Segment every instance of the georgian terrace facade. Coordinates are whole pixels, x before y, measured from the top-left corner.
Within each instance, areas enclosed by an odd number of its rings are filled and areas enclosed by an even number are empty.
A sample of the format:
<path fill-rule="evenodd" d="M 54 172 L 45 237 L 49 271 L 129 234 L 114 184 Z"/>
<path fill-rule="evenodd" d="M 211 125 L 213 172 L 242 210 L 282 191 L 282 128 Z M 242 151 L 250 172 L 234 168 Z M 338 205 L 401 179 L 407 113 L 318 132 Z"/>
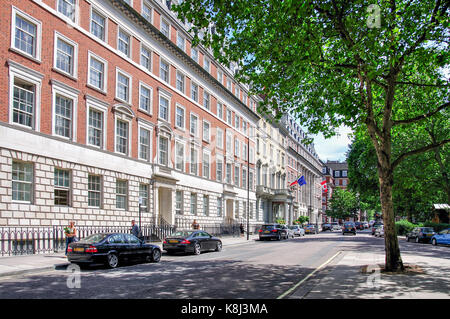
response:
<path fill-rule="evenodd" d="M 48 226 L 65 225 L 71 219 L 79 225 L 128 226 L 131 219 L 137 219 L 140 206 L 143 224 L 163 221 L 187 228 L 195 218 L 201 225 L 244 220 L 246 215 L 247 181 L 250 187 L 250 224 L 263 223 L 262 215 L 256 213 L 255 154 L 255 129 L 260 117 L 255 113 L 256 103 L 248 94 L 247 88 L 233 80 L 232 71 L 217 64 L 208 51 L 200 47 L 191 49 L 190 35 L 170 11 L 165 1 L 79 0 L 7 0 L 2 2 L 0 27 L 2 31 L 0 101 L 0 226 Z"/>

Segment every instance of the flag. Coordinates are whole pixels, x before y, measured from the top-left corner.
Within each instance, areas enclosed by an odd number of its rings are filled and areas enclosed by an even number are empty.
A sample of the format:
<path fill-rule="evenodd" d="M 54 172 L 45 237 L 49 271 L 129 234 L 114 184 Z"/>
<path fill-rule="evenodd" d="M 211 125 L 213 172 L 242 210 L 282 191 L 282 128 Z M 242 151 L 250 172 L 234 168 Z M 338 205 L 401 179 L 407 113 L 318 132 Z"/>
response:
<path fill-rule="evenodd" d="M 304 176 L 302 176 L 295 181 L 288 186 L 294 186 L 292 185 L 298 184 L 300 186 L 307 184 L 306 183 Z"/>
<path fill-rule="evenodd" d="M 323 186 L 323 191 L 326 192 L 327 192 L 327 183 L 328 182 L 324 181 L 322 183 L 321 181 L 322 188 Z"/>

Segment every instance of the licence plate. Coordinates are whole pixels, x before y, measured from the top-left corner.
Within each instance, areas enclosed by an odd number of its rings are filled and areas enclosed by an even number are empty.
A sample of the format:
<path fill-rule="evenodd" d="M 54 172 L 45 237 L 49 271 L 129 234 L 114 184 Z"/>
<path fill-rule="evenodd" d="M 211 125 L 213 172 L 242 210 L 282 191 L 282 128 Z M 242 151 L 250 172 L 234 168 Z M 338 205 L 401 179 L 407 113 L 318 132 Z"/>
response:
<path fill-rule="evenodd" d="M 428 238 L 429 237 L 433 236 L 433 234 L 427 234 Z"/>
<path fill-rule="evenodd" d="M 169 240 L 169 243 L 178 243 L 178 240 Z"/>
<path fill-rule="evenodd" d="M 269 231 L 265 231 L 266 232 L 263 232 L 267 234 L 271 232 Z"/>
<path fill-rule="evenodd" d="M 74 248 L 74 251 L 77 252 L 84 252 L 84 248 Z"/>

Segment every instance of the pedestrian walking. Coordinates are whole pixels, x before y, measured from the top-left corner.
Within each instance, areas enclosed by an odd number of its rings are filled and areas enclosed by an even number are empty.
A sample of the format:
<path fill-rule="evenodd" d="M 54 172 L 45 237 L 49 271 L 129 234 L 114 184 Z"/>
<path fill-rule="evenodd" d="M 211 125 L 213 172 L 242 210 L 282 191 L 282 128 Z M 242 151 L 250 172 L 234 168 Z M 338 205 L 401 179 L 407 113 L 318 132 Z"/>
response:
<path fill-rule="evenodd" d="M 244 235 L 244 226 L 241 222 L 240 227 L 240 232 L 242 238 Z"/>
<path fill-rule="evenodd" d="M 193 229 L 196 230 L 200 229 L 200 225 L 199 224 L 196 220 L 195 218 L 194 220 L 191 226 L 192 226 Z"/>
<path fill-rule="evenodd" d="M 75 241 L 76 241 L 76 233 L 75 222 L 71 221 L 70 221 L 68 226 L 64 228 L 64 232 L 66 237 L 66 244 L 65 255 L 67 255 L 68 249 L 69 244 Z"/>
<path fill-rule="evenodd" d="M 132 220 L 131 222 L 132 228 L 130 230 L 132 235 L 136 236 L 136 237 L 140 238 L 140 230 L 139 226 L 135 223 L 135 220 Z"/>

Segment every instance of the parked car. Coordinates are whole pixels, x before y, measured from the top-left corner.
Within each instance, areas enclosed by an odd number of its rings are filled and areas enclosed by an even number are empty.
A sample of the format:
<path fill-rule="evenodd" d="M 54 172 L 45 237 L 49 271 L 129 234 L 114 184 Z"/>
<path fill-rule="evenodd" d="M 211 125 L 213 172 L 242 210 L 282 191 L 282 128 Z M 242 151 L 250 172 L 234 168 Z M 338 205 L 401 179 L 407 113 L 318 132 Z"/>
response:
<path fill-rule="evenodd" d="M 430 242 L 432 238 L 435 234 L 434 229 L 431 227 L 416 227 L 410 232 L 406 234 L 406 241 L 414 240 L 416 243 L 425 242 Z"/>
<path fill-rule="evenodd" d="M 443 230 L 440 232 L 435 234 L 431 239 L 431 243 L 436 246 L 436 245 L 441 244 L 450 245 L 450 228 Z"/>
<path fill-rule="evenodd" d="M 354 223 L 357 230 L 364 230 L 364 226 L 362 222 L 356 222 Z"/>
<path fill-rule="evenodd" d="M 310 224 L 306 225 L 304 229 L 305 229 L 305 234 L 318 234 L 317 229 L 315 224 Z"/>
<path fill-rule="evenodd" d="M 282 225 L 278 224 L 264 224 L 266 225 L 262 225 L 261 229 L 259 231 L 259 238 L 260 240 L 264 240 L 268 239 L 269 240 L 274 239 L 279 240 L 288 238 L 288 232 Z"/>
<path fill-rule="evenodd" d="M 381 222 L 375 222 L 374 224 L 373 222 L 371 233 L 373 236 L 375 233 L 376 228 L 384 224 Z"/>
<path fill-rule="evenodd" d="M 76 264 L 105 264 L 110 268 L 115 268 L 123 261 L 128 261 L 141 259 L 150 262 L 159 262 L 161 258 L 161 250 L 159 246 L 147 243 L 130 234 L 122 233 L 98 233 L 87 237 L 79 241 L 69 244 L 67 257 L 69 262 Z"/>
<path fill-rule="evenodd" d="M 356 228 L 355 223 L 351 222 L 345 222 L 342 228 L 342 234 L 345 235 L 347 233 L 354 233 L 352 234 L 356 235 Z"/>
<path fill-rule="evenodd" d="M 372 227 L 373 227 L 373 225 L 375 222 L 375 220 L 371 220 L 370 222 L 369 220 L 369 228 Z"/>
<path fill-rule="evenodd" d="M 294 238 L 294 231 L 291 229 L 286 225 L 281 225 L 281 228 L 285 230 L 287 233 L 287 238 Z"/>
<path fill-rule="evenodd" d="M 202 230 L 182 230 L 175 232 L 166 238 L 163 242 L 163 249 L 169 254 L 173 254 L 177 252 L 190 253 L 197 255 L 201 254 L 201 252 L 210 250 L 221 251 L 222 249 L 222 243 L 220 239 Z"/>
<path fill-rule="evenodd" d="M 293 232 L 295 236 L 305 236 L 305 231 L 301 226 L 297 225 L 291 225 L 293 226 L 289 226 L 289 227 Z"/>
<path fill-rule="evenodd" d="M 377 237 L 384 237 L 384 225 L 380 225 L 380 226 L 376 228 L 374 236 Z"/>
<path fill-rule="evenodd" d="M 366 220 L 366 222 L 364 222 L 363 221 L 364 229 L 368 229 L 369 228 L 369 224 Z"/>
<path fill-rule="evenodd" d="M 327 224 L 323 224 L 322 227 L 322 231 L 327 231 L 327 230 L 331 231 L 332 229 L 332 225 L 328 223 Z"/>
<path fill-rule="evenodd" d="M 342 227 L 338 224 L 340 223 L 332 223 L 332 229 L 330 230 L 335 231 L 341 231 L 342 229 Z"/>

